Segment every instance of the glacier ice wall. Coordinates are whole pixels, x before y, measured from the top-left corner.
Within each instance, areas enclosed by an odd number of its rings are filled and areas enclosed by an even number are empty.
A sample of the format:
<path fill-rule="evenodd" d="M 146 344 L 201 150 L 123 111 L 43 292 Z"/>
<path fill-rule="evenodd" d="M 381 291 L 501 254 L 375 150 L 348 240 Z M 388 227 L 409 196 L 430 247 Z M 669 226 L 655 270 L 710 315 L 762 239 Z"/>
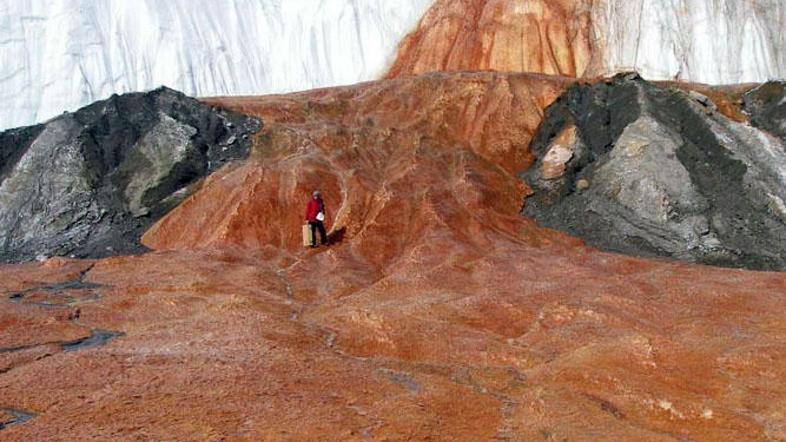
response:
<path fill-rule="evenodd" d="M 436 9 L 460 1 L 406 0 L 0 0 L 0 129 L 34 123 L 116 93 L 150 90 L 162 84 L 194 96 L 276 93 L 352 83 L 379 78 L 392 61 L 397 45 L 432 4 Z M 786 77 L 786 4 L 786 0 L 561 0 L 558 4 L 574 2 L 577 13 L 590 14 L 593 28 L 591 75 L 600 75 L 635 69 L 648 79 L 675 79 L 715 84 L 749 82 Z M 462 0 L 505 11 L 500 5 L 535 8 L 540 3 L 529 0 Z"/>
<path fill-rule="evenodd" d="M 401 54 L 387 75 L 392 76 L 438 70 L 489 70 L 532 69 L 540 72 L 591 77 L 633 70 L 652 80 L 679 80 L 717 84 L 756 82 L 786 77 L 786 0 L 437 0 L 416 29 L 403 41 Z"/>
<path fill-rule="evenodd" d="M 430 4 L 432 0 L 0 0 L 0 129 L 31 124 L 117 93 L 148 90 L 163 85 L 197 96 L 274 93 L 359 82 L 379 77 L 393 57 L 399 40 L 414 26 Z"/>
<path fill-rule="evenodd" d="M 718 84 L 731 84 L 747 82 L 757 82 L 786 77 L 786 0 L 593 0 L 592 19 L 598 45 L 601 49 L 605 73 L 635 69 L 648 79 L 673 79 Z"/>

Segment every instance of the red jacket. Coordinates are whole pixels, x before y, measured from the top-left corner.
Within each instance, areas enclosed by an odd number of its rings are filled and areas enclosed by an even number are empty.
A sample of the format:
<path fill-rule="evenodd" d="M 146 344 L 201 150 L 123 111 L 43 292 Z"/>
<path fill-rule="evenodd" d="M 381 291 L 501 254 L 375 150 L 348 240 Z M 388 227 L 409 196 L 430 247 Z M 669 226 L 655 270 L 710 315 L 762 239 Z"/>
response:
<path fill-rule="evenodd" d="M 305 217 L 306 221 L 312 222 L 317 221 L 317 215 L 320 211 L 324 213 L 324 204 L 321 198 L 317 199 L 311 198 L 308 203 L 305 212 Z"/>

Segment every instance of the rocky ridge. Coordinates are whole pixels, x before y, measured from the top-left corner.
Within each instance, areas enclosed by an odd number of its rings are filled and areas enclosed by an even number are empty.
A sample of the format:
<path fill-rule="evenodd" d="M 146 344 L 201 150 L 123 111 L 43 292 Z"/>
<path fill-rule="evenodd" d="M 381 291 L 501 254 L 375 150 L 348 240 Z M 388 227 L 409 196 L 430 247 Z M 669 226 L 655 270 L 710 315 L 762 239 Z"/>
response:
<path fill-rule="evenodd" d="M 52 256 L 98 257 L 139 252 L 145 250 L 139 243 L 140 236 L 150 225 L 185 198 L 190 191 L 189 186 L 227 162 L 247 156 L 251 141 L 248 137 L 260 128 L 258 121 L 239 114 L 216 110 L 171 89 L 161 88 L 151 92 L 128 94 L 97 102 L 74 113 L 67 113 L 40 125 L 10 130 L 0 134 L 0 260 L 14 262 Z"/>
<path fill-rule="evenodd" d="M 573 234 L 602 249 L 643 256 L 661 256 L 720 265 L 773 270 L 786 268 L 786 144 L 781 132 L 783 83 L 767 83 L 745 94 L 745 110 L 750 114 L 753 125 L 772 132 L 764 131 L 735 121 L 720 113 L 713 102 L 699 93 L 659 87 L 643 80 L 635 74 L 624 74 L 605 82 L 574 85 L 546 111 L 544 120 L 531 146 L 539 161 L 524 175 L 535 192 L 526 200 L 523 212 L 543 225 Z"/>

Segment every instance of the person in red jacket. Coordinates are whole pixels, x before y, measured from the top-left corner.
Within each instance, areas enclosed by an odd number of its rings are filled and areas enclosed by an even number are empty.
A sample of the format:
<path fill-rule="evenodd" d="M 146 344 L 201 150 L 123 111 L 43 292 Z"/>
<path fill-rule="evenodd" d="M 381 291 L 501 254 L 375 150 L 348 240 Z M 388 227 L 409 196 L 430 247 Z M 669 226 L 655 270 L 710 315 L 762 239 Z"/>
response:
<path fill-rule="evenodd" d="M 319 191 L 314 191 L 306 207 L 305 214 L 305 220 L 311 228 L 311 233 L 312 241 L 311 248 L 317 248 L 316 237 L 316 230 L 318 230 L 320 234 L 321 244 L 326 246 L 328 243 L 327 234 L 324 226 L 325 212 L 324 204 Z"/>

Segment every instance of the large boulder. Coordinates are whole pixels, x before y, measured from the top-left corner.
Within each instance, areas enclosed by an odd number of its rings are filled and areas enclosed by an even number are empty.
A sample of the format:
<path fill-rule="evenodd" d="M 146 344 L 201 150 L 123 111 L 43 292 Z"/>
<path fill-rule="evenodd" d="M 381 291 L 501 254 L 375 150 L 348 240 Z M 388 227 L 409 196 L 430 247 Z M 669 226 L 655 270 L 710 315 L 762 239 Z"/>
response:
<path fill-rule="evenodd" d="M 576 235 L 600 249 L 644 256 L 665 256 L 683 260 L 756 269 L 785 269 L 786 265 L 786 154 L 780 123 L 774 120 L 782 93 L 760 93 L 747 97 L 753 124 L 770 132 L 731 120 L 718 112 L 710 100 L 700 94 L 662 88 L 645 81 L 635 74 L 625 74 L 594 85 L 578 84 L 572 87 L 546 111 L 544 120 L 531 146 L 537 158 L 536 164 L 523 175 L 535 192 L 525 201 L 523 212 L 543 225 Z"/>
<path fill-rule="evenodd" d="M 148 93 L 137 93 L 115 96 L 88 106 L 74 113 L 67 113 L 40 125 L 0 132 L 0 260 L 7 262 L 25 261 L 42 256 L 65 255 L 92 258 L 143 251 L 138 239 L 150 225 L 176 205 L 188 194 L 190 185 L 228 161 L 247 157 L 250 144 L 249 136 L 261 127 L 257 120 L 240 114 L 218 110 L 170 89 L 161 88 Z"/>

